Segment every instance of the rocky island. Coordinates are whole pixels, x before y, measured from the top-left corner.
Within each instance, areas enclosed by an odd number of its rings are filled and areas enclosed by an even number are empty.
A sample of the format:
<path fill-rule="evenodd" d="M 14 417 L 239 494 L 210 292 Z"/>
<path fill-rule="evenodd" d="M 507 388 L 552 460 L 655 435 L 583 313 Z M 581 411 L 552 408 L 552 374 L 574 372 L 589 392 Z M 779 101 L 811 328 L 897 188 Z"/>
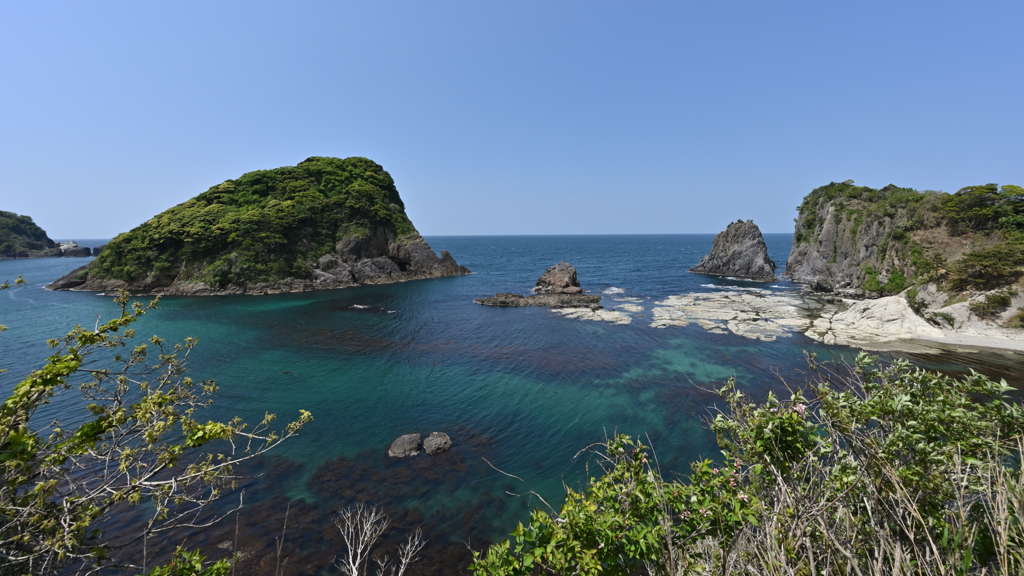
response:
<path fill-rule="evenodd" d="M 716 235 L 713 241 L 711 252 L 689 271 L 695 273 L 727 276 L 759 281 L 777 281 L 775 273 L 776 265 L 769 256 L 767 248 L 760 230 L 752 220 L 738 220 L 727 226 L 726 230 Z"/>
<path fill-rule="evenodd" d="M 295 166 L 249 172 L 236 179 L 223 182 L 112 240 L 93 262 L 52 283 L 49 288 L 57 290 L 107 291 L 125 289 L 133 292 L 178 295 L 262 294 L 327 289 L 363 284 L 379 284 L 469 274 L 446 250 L 438 256 L 420 235 L 407 216 L 392 177 L 381 166 L 366 158 L 311 157 Z"/>
<path fill-rule="evenodd" d="M 498 293 L 493 297 L 485 297 L 474 300 L 476 303 L 489 306 L 510 307 L 536 306 L 558 308 L 587 308 L 591 310 L 601 310 L 601 296 L 583 294 L 577 278 L 576 268 L 563 260 L 557 264 L 548 268 L 538 279 L 534 288 L 534 294 L 527 296 L 510 293 Z"/>

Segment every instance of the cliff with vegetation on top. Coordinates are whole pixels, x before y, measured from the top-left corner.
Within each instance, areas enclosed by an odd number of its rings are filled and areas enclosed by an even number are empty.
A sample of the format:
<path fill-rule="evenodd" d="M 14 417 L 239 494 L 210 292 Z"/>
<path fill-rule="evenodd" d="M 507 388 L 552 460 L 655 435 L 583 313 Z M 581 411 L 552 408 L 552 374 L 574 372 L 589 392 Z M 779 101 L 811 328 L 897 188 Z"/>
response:
<path fill-rule="evenodd" d="M 392 178 L 381 166 L 366 158 L 312 157 L 294 166 L 250 172 L 222 183 L 113 239 L 95 261 L 55 282 L 50 288 L 99 291 L 118 289 L 165 294 L 198 295 L 290 292 L 468 274 L 445 250 L 439 258 L 417 232 L 407 215 Z"/>
<path fill-rule="evenodd" d="M 816 188 L 799 206 L 792 249 L 783 275 L 819 291 L 869 298 L 903 293 L 914 311 L 945 328 L 983 320 L 1016 327 L 1024 326 L 1024 316 L 1016 311 L 1024 302 L 1019 283 L 1024 274 L 1024 187 L 992 184 L 965 187 L 953 194 L 889 186 L 879 189 L 853 185 L 852 180 Z"/>

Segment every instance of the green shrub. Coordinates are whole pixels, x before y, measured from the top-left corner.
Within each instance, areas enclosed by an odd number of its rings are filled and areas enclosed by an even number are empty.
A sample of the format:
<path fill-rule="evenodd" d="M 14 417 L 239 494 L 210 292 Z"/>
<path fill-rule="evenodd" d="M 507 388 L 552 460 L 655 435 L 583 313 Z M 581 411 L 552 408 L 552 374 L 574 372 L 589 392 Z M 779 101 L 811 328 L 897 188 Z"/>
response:
<path fill-rule="evenodd" d="M 880 293 L 882 292 L 882 287 L 878 279 L 879 273 L 869 266 L 866 270 L 866 280 L 862 285 L 862 289 L 869 292 Z"/>
<path fill-rule="evenodd" d="M 871 267 L 867 267 L 865 271 L 866 273 L 866 279 L 860 288 L 866 291 L 886 295 L 897 294 L 905 289 L 907 285 L 906 277 L 900 272 L 896 270 L 892 272 L 884 285 L 880 283 L 878 278 L 880 273 Z"/>
<path fill-rule="evenodd" d="M 1008 327 L 1020 329 L 1024 329 L 1024 307 L 1019 307 L 1016 313 L 1012 317 L 1008 319 L 1006 323 Z"/>
<path fill-rule="evenodd" d="M 882 292 L 886 294 L 896 294 L 902 292 L 906 287 L 906 278 L 900 271 L 893 271 L 890 275 L 885 285 L 882 286 Z"/>
<path fill-rule="evenodd" d="M 1016 290 L 1006 290 L 988 294 L 980 301 L 972 302 L 969 306 L 970 311 L 981 318 L 992 318 L 1004 311 L 1011 305 L 1013 296 L 1017 295 Z"/>
<path fill-rule="evenodd" d="M 955 328 L 955 318 L 951 314 L 943 312 L 932 312 L 933 316 L 942 320 L 951 328 Z"/>
<path fill-rule="evenodd" d="M 712 423 L 725 459 L 718 466 L 706 460 L 694 463 L 686 481 L 667 480 L 646 448 L 620 435 L 608 441 L 597 463 L 605 471 L 578 492 L 567 487 L 566 503 L 558 510 L 536 511 L 504 541 L 474 555 L 473 572 L 497 576 L 563 574 L 624 576 L 642 571 L 652 574 L 893 574 L 989 574 L 995 561 L 1001 574 L 1017 574 L 1024 568 L 1024 480 L 1019 471 L 1024 414 L 1006 395 L 1012 388 L 975 373 L 960 379 L 916 369 L 903 360 L 881 368 L 863 353 L 852 367 L 821 369 L 808 398 L 796 390 L 786 402 L 771 394 L 763 405 L 750 403 L 731 380 L 719 391 L 726 408 Z"/>
<path fill-rule="evenodd" d="M 923 299 L 919 297 L 919 292 L 917 288 L 912 288 L 907 293 L 907 298 L 908 304 L 915 313 L 921 317 L 928 306 L 927 302 Z"/>
<path fill-rule="evenodd" d="M 991 248 L 968 252 L 951 266 L 950 276 L 946 283 L 951 290 L 960 291 L 971 289 L 980 290 L 989 290 L 1012 284 L 1024 275 L 1024 270 L 1020 270 L 1024 263 L 1024 244 L 1013 242 L 1005 242 Z"/>

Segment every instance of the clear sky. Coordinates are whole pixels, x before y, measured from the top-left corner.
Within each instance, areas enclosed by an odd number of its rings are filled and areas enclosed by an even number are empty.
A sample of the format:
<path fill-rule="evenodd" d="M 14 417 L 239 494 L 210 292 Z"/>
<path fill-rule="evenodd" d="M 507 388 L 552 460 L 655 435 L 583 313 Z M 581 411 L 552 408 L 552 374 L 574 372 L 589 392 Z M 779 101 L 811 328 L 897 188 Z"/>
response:
<path fill-rule="evenodd" d="M 951 191 L 976 183 L 1024 183 L 1024 2 L 894 2 L 578 1 L 240 2 L 30 2 L 0 0 L 0 209 L 31 215 L 53 237 L 111 237 L 220 182 L 252 170 L 295 164 L 309 156 L 367 156 L 392 173 L 415 226 L 424 234 L 715 233 L 737 218 L 754 219 L 765 232 L 791 232 L 795 206 L 815 186 L 848 179 L 877 188 L 888 184 Z"/>

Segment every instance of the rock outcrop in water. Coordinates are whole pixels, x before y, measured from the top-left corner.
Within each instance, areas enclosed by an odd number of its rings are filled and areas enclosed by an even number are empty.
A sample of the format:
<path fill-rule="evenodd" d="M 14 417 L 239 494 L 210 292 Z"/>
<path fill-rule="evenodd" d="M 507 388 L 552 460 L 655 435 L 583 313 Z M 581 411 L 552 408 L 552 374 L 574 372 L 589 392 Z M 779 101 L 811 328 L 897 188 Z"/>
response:
<path fill-rule="evenodd" d="M 575 267 L 562 260 L 557 264 L 548 268 L 537 281 L 534 290 L 535 293 L 547 294 L 581 294 L 582 290 L 579 284 Z"/>
<path fill-rule="evenodd" d="M 436 455 L 446 451 L 451 447 L 451 440 L 447 433 L 441 432 L 433 432 L 424 440 L 423 444 L 425 452 L 429 455 Z"/>
<path fill-rule="evenodd" d="M 479 304 L 500 307 L 524 307 L 531 306 L 561 308 L 587 308 L 591 310 L 598 310 L 602 308 L 600 304 L 601 296 L 582 294 L 582 289 L 578 283 L 576 268 L 562 260 L 557 264 L 548 268 L 537 281 L 534 291 L 538 293 L 527 296 L 511 293 L 498 293 L 493 297 L 485 297 L 474 300 Z"/>
<path fill-rule="evenodd" d="M 182 295 L 263 294 L 337 288 L 359 284 L 378 284 L 468 274 L 446 250 L 438 257 L 413 226 L 389 174 L 382 167 L 365 158 L 330 158 L 312 157 L 294 166 L 248 173 L 235 180 L 229 180 L 157 216 L 106 245 L 95 261 L 54 282 L 48 288 L 62 290 L 106 291 L 124 289 L 135 292 Z"/>
<path fill-rule="evenodd" d="M 422 446 L 421 437 L 420 433 L 409 433 L 401 436 L 392 442 L 387 453 L 391 457 L 409 457 L 418 455 Z"/>
<path fill-rule="evenodd" d="M 695 273 L 729 276 L 759 281 L 773 281 L 777 279 L 774 272 L 776 266 L 769 256 L 762 234 L 752 220 L 739 220 L 728 225 L 727 229 L 715 236 L 711 252 L 689 271 Z"/>
<path fill-rule="evenodd" d="M 561 308 L 589 308 L 593 310 L 600 309 L 602 296 L 577 294 L 537 294 L 526 296 L 520 294 L 506 293 L 498 293 L 493 297 L 485 297 L 474 300 L 476 303 L 489 306 L 506 307 L 526 307 L 531 306 Z"/>
<path fill-rule="evenodd" d="M 73 241 L 71 241 L 58 243 L 58 247 L 61 251 L 63 257 L 88 257 L 92 255 L 92 250 L 88 247 L 81 246 Z"/>

